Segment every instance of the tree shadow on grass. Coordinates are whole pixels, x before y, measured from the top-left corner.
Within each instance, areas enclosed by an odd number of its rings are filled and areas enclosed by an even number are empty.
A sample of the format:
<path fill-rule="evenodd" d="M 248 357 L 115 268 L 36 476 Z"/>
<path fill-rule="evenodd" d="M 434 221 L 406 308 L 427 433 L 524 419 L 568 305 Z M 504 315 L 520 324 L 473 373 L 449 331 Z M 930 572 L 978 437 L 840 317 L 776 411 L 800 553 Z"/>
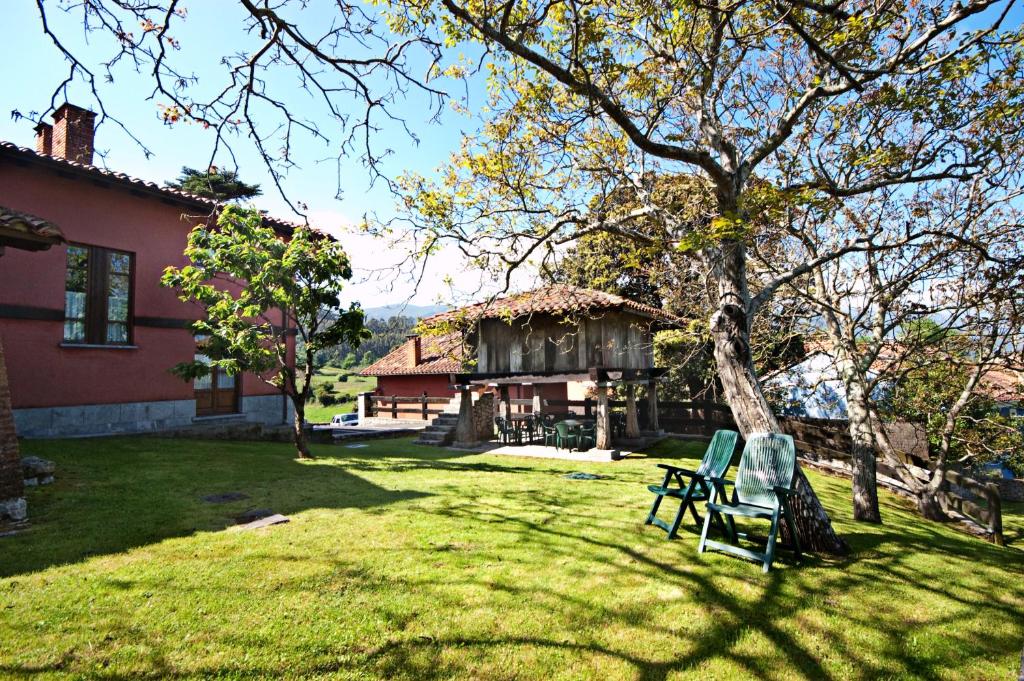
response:
<path fill-rule="evenodd" d="M 0 578 L 27 573 L 99 555 L 106 555 L 202 531 L 217 531 L 236 525 L 235 517 L 250 509 L 267 509 L 287 516 L 311 508 L 371 508 L 426 496 L 421 492 L 384 489 L 342 467 L 295 460 L 293 448 L 285 444 L 206 441 L 136 437 L 32 442 L 24 444 L 25 450 L 58 462 L 58 480 L 48 487 L 29 490 L 30 521 L 26 528 L 11 536 L 0 538 Z M 206 503 L 201 497 L 239 491 L 248 498 L 221 504 Z"/>
<path fill-rule="evenodd" d="M 855 553 L 844 559 L 813 558 L 797 567 L 783 564 L 764 577 L 754 564 L 724 556 L 695 556 L 696 541 L 665 542 L 691 554 L 671 563 L 627 533 L 620 542 L 530 519 L 528 515 L 469 503 L 446 512 L 470 524 L 500 522 L 534 549 L 527 560 L 540 569 L 553 563 L 590 560 L 589 572 L 601 567 L 600 579 L 625 584 L 635 577 L 658 580 L 699 596 L 700 610 L 708 614 L 702 627 L 688 633 L 682 654 L 644 655 L 602 640 L 568 641 L 559 635 L 395 637 L 370 652 L 367 658 L 381 674 L 427 679 L 448 677 L 453 671 L 444 665 L 450 649 L 478 649 L 485 655 L 508 655 L 508 648 L 542 650 L 610 658 L 629 666 L 641 680 L 658 681 L 706 668 L 709 663 L 727 660 L 745 676 L 820 679 L 850 678 L 821 663 L 824 656 L 843 659 L 839 668 L 854 669 L 857 678 L 910 674 L 923 678 L 940 678 L 950 671 L 926 653 L 916 653 L 910 640 L 941 633 L 964 666 L 1018 649 L 1020 641 L 1005 635 L 976 636 L 991 618 L 1015 620 L 1024 591 L 1019 586 L 1010 588 L 1016 603 L 1006 597 L 1008 586 L 998 569 L 972 575 L 938 575 L 920 571 L 914 557 L 949 552 L 963 563 L 1002 569 L 1008 564 L 1006 550 L 928 529 L 847 534 Z M 540 603 L 573 619 L 594 617 L 595 604 L 584 596 L 558 585 L 485 584 L 486 588 L 510 590 L 517 603 Z M 595 624 L 605 628 L 619 626 L 635 629 L 638 637 L 679 638 L 678 631 L 659 623 L 651 603 L 619 603 L 601 606 Z M 881 598 L 877 608 L 858 608 L 841 602 L 845 593 L 876 590 L 880 593 L 932 596 L 947 606 L 933 610 L 888 609 Z M 514 495 L 513 508 L 536 513 L 550 506 L 551 498 L 529 491 Z M 410 585 L 406 588 L 436 588 L 440 593 L 467 584 L 481 586 L 471 574 L 460 574 L 439 583 Z M 827 616 L 843 618 L 840 630 L 874 632 L 874 640 L 866 643 L 855 636 L 837 638 L 835 628 L 823 625 L 821 617 L 833 609 Z M 740 644 L 752 632 L 767 641 L 773 655 L 759 655 Z M 573 526 L 602 519 L 593 512 L 561 513 Z M 827 653 L 812 642 L 828 639 Z M 497 560 L 502 557 L 496 552 L 479 560 Z M 970 560 L 961 557 L 969 549 Z"/>

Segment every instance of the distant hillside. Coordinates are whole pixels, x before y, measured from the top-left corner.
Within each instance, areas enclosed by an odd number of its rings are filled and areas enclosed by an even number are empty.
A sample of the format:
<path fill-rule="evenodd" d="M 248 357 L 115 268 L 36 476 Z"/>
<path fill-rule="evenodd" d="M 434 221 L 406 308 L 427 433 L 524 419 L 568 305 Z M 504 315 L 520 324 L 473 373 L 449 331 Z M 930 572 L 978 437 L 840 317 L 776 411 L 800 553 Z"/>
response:
<path fill-rule="evenodd" d="M 438 305 L 406 305 L 399 303 L 384 306 L 365 308 L 364 311 L 367 317 L 371 319 L 387 319 L 394 316 L 399 316 L 410 317 L 416 319 L 428 316 L 451 309 L 450 306 Z"/>

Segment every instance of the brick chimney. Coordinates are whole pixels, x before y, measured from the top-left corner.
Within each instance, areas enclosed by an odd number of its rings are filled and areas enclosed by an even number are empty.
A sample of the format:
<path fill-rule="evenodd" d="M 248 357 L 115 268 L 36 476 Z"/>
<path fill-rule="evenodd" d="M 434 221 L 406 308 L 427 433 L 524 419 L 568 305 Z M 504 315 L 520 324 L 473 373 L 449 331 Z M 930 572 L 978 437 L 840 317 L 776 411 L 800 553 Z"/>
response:
<path fill-rule="evenodd" d="M 65 102 L 53 115 L 54 121 L 52 132 L 42 129 L 45 124 L 37 125 L 37 151 L 46 146 L 47 138 L 49 138 L 49 152 L 52 156 L 70 161 L 88 165 L 92 164 L 94 148 L 94 125 L 95 113 Z"/>
<path fill-rule="evenodd" d="M 53 129 L 51 125 L 47 123 L 40 123 L 35 127 L 36 135 L 36 152 L 40 154 L 50 155 L 52 152 L 52 135 Z"/>
<path fill-rule="evenodd" d="M 417 335 L 410 335 L 406 337 L 410 340 L 408 351 L 408 361 L 412 367 L 418 366 L 422 360 L 421 338 Z"/>

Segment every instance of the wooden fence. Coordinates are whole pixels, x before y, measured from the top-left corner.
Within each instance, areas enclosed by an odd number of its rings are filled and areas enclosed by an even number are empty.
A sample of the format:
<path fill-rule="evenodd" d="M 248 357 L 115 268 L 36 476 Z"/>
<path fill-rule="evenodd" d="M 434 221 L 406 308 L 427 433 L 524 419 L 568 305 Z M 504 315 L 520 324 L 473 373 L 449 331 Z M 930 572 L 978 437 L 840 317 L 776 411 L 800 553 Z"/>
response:
<path fill-rule="evenodd" d="M 444 397 L 430 397 L 424 394 L 420 396 L 380 396 L 372 395 L 368 397 L 367 412 L 368 417 L 414 420 L 418 419 L 427 420 L 443 412 L 443 408 L 432 407 L 431 405 L 446 405 L 450 402 L 450 398 Z"/>

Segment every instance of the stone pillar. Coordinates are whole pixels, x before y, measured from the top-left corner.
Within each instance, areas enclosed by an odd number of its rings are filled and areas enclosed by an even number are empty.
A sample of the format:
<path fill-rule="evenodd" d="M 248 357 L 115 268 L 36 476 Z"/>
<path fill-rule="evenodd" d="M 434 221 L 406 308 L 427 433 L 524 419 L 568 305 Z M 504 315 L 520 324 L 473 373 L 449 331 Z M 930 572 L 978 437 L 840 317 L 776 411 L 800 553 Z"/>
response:
<path fill-rule="evenodd" d="M 601 449 L 608 450 L 612 448 L 612 437 L 608 390 L 607 385 L 599 384 L 596 389 L 597 397 L 596 432 L 596 448 Z"/>
<path fill-rule="evenodd" d="M 626 383 L 626 408 L 625 437 L 633 439 L 639 438 L 640 434 L 637 411 L 637 407 L 635 391 L 635 385 L 632 383 Z"/>
<path fill-rule="evenodd" d="M 455 432 L 454 445 L 468 447 L 478 445 L 477 430 L 474 422 L 473 395 L 468 385 L 460 385 L 458 388 L 460 395 L 460 407 L 458 419 Z"/>
<path fill-rule="evenodd" d="M 500 409 L 504 418 L 509 421 L 511 420 L 512 414 L 509 385 L 503 383 L 499 388 L 501 407 Z"/>
<path fill-rule="evenodd" d="M 360 392 L 357 397 L 357 408 L 359 416 L 359 421 L 360 425 L 363 424 L 365 419 L 371 417 L 372 413 L 372 404 L 371 397 L 374 393 L 370 392 Z"/>
<path fill-rule="evenodd" d="M 657 433 L 661 433 L 658 411 L 658 382 L 653 380 L 648 383 L 648 424 L 649 430 Z"/>
<path fill-rule="evenodd" d="M 13 416 L 9 385 L 2 345 L 0 343 L 0 519 L 9 518 L 16 521 L 24 520 L 27 516 L 27 503 L 24 497 L 24 478 Z"/>

